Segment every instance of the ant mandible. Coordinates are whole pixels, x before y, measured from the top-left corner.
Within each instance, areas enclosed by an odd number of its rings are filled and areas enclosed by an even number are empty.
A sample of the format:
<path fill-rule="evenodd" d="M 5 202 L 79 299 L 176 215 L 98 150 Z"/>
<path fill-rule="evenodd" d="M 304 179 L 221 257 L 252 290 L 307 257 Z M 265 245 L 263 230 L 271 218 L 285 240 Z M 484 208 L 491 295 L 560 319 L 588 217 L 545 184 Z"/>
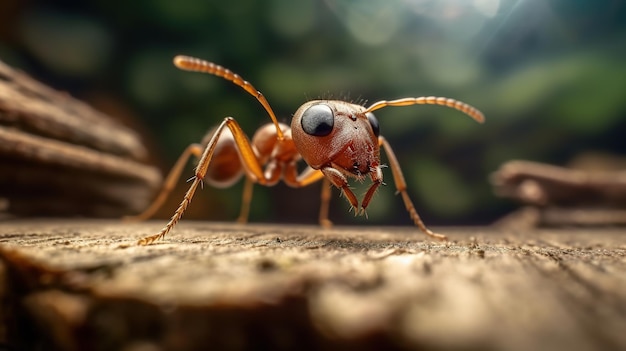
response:
<path fill-rule="evenodd" d="M 150 207 L 140 214 L 129 219 L 142 220 L 151 217 L 162 204 L 178 180 L 182 170 L 191 155 L 200 158 L 191 184 L 181 203 L 168 223 L 159 233 L 139 240 L 138 245 L 147 245 L 164 237 L 181 218 L 199 185 L 204 181 L 213 186 L 223 188 L 231 186 L 245 174 L 246 178 L 243 194 L 242 205 L 238 221 L 244 224 L 247 220 L 254 183 L 270 187 L 282 180 L 289 186 L 299 188 L 323 180 L 319 221 L 322 226 L 329 227 L 328 212 L 331 192 L 330 184 L 340 189 L 357 215 L 364 213 L 378 187 L 383 183 L 382 166 L 380 162 L 380 147 L 385 150 L 396 186 L 413 221 L 424 233 L 435 239 L 446 240 L 446 235 L 434 233 L 424 225 L 407 193 L 407 186 L 398 161 L 387 140 L 379 134 L 379 123 L 372 112 L 388 106 L 407 106 L 417 104 L 442 105 L 459 110 L 480 123 L 484 122 L 484 116 L 479 110 L 463 102 L 443 97 L 418 97 L 376 102 L 368 107 L 340 100 L 315 100 L 306 102 L 294 114 L 290 127 L 279 122 L 263 94 L 238 75 L 219 65 L 196 58 L 185 56 L 176 56 L 173 61 L 175 66 L 182 70 L 202 72 L 224 78 L 242 88 L 257 99 L 269 115 L 272 121 L 258 129 L 250 141 L 234 118 L 226 117 L 219 126 L 208 133 L 200 144 L 190 144 L 177 161 L 164 182 L 163 188 Z M 372 183 L 362 199 L 360 208 L 358 199 L 349 187 L 348 176 L 363 180 L 368 175 Z M 309 165 L 298 174 L 297 163 L 302 159 Z"/>

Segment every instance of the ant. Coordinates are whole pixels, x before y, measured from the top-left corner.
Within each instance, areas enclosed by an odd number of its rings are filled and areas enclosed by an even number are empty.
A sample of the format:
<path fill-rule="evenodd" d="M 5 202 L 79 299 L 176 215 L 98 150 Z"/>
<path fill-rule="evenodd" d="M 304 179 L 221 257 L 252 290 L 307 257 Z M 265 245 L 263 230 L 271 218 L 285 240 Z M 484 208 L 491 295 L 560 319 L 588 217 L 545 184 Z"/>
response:
<path fill-rule="evenodd" d="M 418 104 L 441 105 L 459 110 L 480 123 L 484 122 L 484 116 L 479 110 L 463 102 L 443 97 L 418 97 L 376 102 L 368 107 L 340 100 L 314 100 L 304 103 L 294 114 L 290 127 L 279 122 L 263 94 L 238 75 L 219 65 L 190 56 L 176 56 L 172 63 L 181 70 L 201 72 L 221 77 L 237 85 L 256 98 L 265 109 L 272 121 L 258 129 L 250 141 L 234 118 L 226 117 L 218 127 L 208 132 L 200 144 L 195 143 L 188 146 L 179 158 L 165 180 L 162 190 L 150 206 L 143 213 L 129 218 L 133 220 L 143 220 L 151 217 L 162 204 L 180 177 L 182 169 L 192 155 L 199 159 L 191 184 L 181 203 L 168 223 L 159 233 L 139 240 L 138 245 L 148 245 L 164 237 L 177 223 L 190 203 L 197 188 L 205 181 L 210 185 L 221 188 L 229 187 L 245 175 L 246 179 L 238 222 L 243 223 L 247 221 L 254 183 L 270 187 L 282 180 L 289 186 L 299 188 L 323 180 L 319 221 L 323 227 L 330 227 L 333 223 L 327 218 L 331 193 L 330 184 L 340 189 L 356 214 L 363 214 L 383 180 L 380 152 L 381 147 L 385 150 L 396 188 L 401 195 L 411 219 L 426 235 L 439 240 L 447 240 L 445 235 L 434 233 L 424 225 L 407 193 L 407 186 L 398 161 L 388 142 L 379 132 L 379 123 L 372 112 L 388 106 L 406 106 Z M 372 182 L 360 203 L 348 184 L 348 177 L 363 181 L 368 175 Z M 298 173 L 297 163 L 303 159 L 309 167 Z"/>

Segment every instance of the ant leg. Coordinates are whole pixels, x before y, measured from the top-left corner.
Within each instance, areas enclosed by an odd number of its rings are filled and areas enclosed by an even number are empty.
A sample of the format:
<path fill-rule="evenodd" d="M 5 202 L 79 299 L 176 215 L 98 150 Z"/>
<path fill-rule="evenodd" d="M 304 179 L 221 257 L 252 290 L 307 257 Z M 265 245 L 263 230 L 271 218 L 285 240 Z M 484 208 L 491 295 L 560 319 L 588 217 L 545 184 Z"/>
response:
<path fill-rule="evenodd" d="M 287 165 L 284 172 L 284 182 L 291 187 L 297 188 L 307 186 L 322 179 L 324 179 L 322 186 L 321 201 L 319 216 L 319 222 L 322 227 L 329 228 L 332 226 L 332 222 L 328 220 L 329 204 L 331 193 L 330 183 L 328 179 L 324 177 L 324 173 L 322 171 L 314 169 L 309 166 L 298 175 L 295 163 Z"/>
<path fill-rule="evenodd" d="M 333 223 L 328 219 L 329 211 L 329 205 L 331 197 L 331 185 L 328 179 L 324 178 L 322 185 L 321 198 L 321 202 L 319 216 L 319 222 L 322 227 L 327 228 L 332 227 Z"/>
<path fill-rule="evenodd" d="M 195 175 L 191 185 L 178 208 L 167 224 L 158 234 L 146 237 L 138 241 L 138 245 L 147 245 L 164 237 L 178 222 L 191 201 L 198 186 L 206 175 L 209 165 L 214 153 L 219 138 L 225 127 L 229 128 L 235 140 L 237 149 L 243 162 L 243 165 L 249 179 L 254 182 L 258 182 L 263 185 L 267 183 L 264 177 L 261 166 L 250 144 L 249 140 L 237 122 L 231 117 L 227 117 L 223 121 L 216 129 L 206 147 L 195 170 Z"/>
<path fill-rule="evenodd" d="M 190 203 L 194 193 L 198 186 L 202 182 L 202 178 L 194 177 L 192 184 L 187 192 L 178 208 L 167 224 L 158 234 L 146 237 L 139 240 L 137 244 L 140 245 L 148 245 L 159 239 L 163 238 L 175 225 L 180 219 L 182 215 Z"/>
<path fill-rule="evenodd" d="M 379 139 L 379 145 L 382 145 L 389 161 L 397 191 L 401 194 L 406 208 L 415 224 L 426 234 L 431 237 L 440 240 L 448 240 L 445 235 L 435 233 L 426 227 L 417 212 L 411 200 L 410 199 L 406 190 L 407 186 L 398 161 L 391 147 L 384 137 L 380 136 Z"/>
<path fill-rule="evenodd" d="M 334 168 L 330 167 L 326 167 L 321 170 L 328 181 L 336 187 L 342 190 L 342 192 L 350 204 L 355 210 L 355 215 L 359 214 L 359 208 L 358 201 L 354 193 L 349 187 L 348 181 L 345 176 L 341 172 Z"/>
<path fill-rule="evenodd" d="M 243 191 L 241 207 L 239 217 L 237 218 L 237 222 L 243 224 L 247 223 L 248 219 L 250 206 L 252 198 L 253 192 L 253 187 L 254 183 L 247 177 L 246 177 L 244 185 L 244 189 Z"/>
<path fill-rule="evenodd" d="M 361 210 L 362 214 L 365 214 L 365 211 L 369 204 L 373 196 L 380 185 L 383 184 L 383 178 L 382 171 L 380 167 L 376 167 L 376 171 L 369 174 L 372 181 L 371 185 L 364 196 L 362 200 L 361 206 Z"/>
<path fill-rule="evenodd" d="M 142 221 L 152 217 L 155 213 L 163 204 L 172 190 L 174 189 L 175 185 L 180 177 L 182 171 L 190 156 L 192 155 L 199 157 L 202 152 L 202 145 L 198 144 L 190 144 L 185 150 L 178 159 L 163 183 L 162 188 L 157 197 L 152 202 L 150 206 L 140 214 L 133 216 L 127 216 L 122 219 L 125 221 Z"/>

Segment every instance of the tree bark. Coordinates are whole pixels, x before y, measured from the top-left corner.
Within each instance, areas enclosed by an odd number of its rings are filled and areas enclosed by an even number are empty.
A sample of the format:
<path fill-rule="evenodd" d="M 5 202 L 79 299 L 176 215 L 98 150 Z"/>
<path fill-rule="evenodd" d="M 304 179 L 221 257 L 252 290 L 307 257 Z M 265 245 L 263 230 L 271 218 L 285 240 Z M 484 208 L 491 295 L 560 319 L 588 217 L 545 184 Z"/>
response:
<path fill-rule="evenodd" d="M 113 119 L 64 93 L 54 90 L 11 68 L 0 61 L 0 201 L 0 212 L 8 212 L 15 215 L 49 215 L 118 216 L 139 212 L 147 206 L 161 181 L 160 173 L 156 168 L 142 163 L 147 153 L 138 135 Z"/>

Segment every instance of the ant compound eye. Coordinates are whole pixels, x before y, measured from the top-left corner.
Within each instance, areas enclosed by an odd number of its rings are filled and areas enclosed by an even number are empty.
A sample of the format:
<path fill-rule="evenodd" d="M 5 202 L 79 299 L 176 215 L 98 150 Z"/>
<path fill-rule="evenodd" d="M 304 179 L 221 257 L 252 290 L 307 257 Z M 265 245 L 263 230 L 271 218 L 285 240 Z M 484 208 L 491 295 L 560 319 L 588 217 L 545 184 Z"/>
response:
<path fill-rule="evenodd" d="M 376 137 L 378 137 L 380 134 L 380 129 L 378 120 L 376 118 L 373 113 L 369 112 L 365 114 L 366 115 L 371 126 Z"/>
<path fill-rule="evenodd" d="M 308 134 L 314 136 L 326 136 L 330 134 L 334 125 L 334 116 L 333 112 L 329 106 L 324 104 L 317 104 L 310 107 L 306 110 L 304 112 L 301 119 L 301 124 L 304 131 Z"/>

